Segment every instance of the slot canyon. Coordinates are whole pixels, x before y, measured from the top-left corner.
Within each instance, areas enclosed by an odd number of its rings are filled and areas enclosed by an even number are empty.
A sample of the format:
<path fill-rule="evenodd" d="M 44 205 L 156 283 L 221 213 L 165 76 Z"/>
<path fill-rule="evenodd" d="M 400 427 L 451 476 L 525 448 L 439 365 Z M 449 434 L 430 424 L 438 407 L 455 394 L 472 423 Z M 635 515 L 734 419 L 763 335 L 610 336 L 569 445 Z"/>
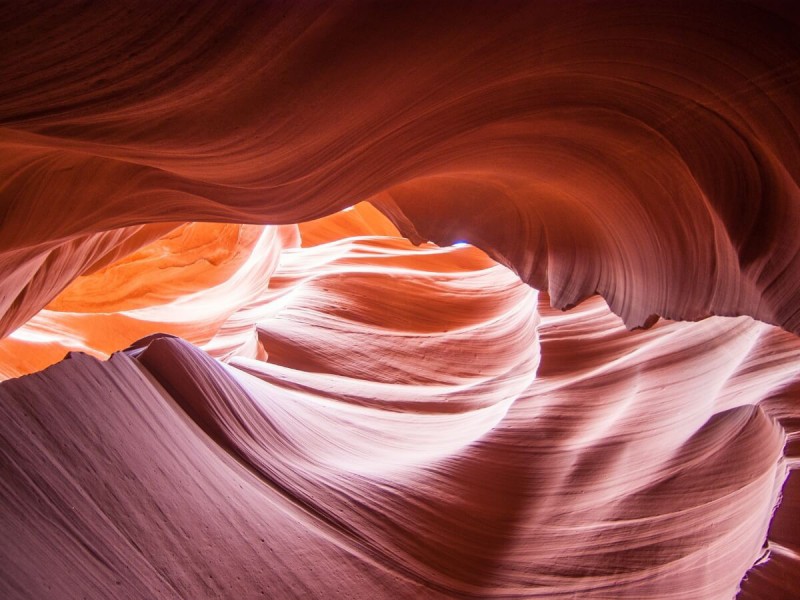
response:
<path fill-rule="evenodd" d="M 1 599 L 477 599 L 800 600 L 800 68 L 800 4 L 792 0 L 284 1 L 49 1 L 0 1 L 0 593 Z"/>

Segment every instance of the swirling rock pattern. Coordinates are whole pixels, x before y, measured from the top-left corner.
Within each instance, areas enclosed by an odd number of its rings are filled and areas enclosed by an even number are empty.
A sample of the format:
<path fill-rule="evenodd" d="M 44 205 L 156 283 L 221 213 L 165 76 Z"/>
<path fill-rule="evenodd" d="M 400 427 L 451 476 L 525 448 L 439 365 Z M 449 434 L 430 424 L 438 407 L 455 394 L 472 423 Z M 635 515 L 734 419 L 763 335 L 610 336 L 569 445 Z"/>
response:
<path fill-rule="evenodd" d="M 800 12 L 789 2 L 401 3 L 194 3 L 28 3 L 3 12 L 0 24 L 0 302 L 0 520 L 0 596 L 11 598 L 338 598 L 800 598 L 800 488 L 795 474 L 800 413 Z"/>

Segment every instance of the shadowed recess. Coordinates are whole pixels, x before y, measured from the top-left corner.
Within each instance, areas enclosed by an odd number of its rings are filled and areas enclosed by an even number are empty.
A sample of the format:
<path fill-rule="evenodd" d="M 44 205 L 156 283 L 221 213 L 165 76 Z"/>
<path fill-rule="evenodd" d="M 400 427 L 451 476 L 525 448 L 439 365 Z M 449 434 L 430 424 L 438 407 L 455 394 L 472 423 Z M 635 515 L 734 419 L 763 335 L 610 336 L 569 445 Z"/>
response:
<path fill-rule="evenodd" d="M 780 0 L 723 2 L 268 2 L 8 2 L 0 16 L 0 598 L 73 598 L 581 598 L 775 600 L 800 597 L 800 488 L 796 474 L 800 445 L 800 9 Z"/>

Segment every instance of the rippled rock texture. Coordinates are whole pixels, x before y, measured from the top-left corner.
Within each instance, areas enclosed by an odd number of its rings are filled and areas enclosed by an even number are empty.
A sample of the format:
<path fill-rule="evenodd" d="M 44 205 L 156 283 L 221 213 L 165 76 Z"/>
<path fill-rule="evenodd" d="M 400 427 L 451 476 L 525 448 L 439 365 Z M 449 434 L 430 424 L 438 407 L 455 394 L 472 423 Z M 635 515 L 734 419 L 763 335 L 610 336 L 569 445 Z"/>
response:
<path fill-rule="evenodd" d="M 10 598 L 735 598 L 800 598 L 800 488 L 796 474 L 800 418 L 800 11 L 791 2 L 233 3 L 29 3 L 4 10 L 0 19 L 0 367 L 0 596 Z"/>

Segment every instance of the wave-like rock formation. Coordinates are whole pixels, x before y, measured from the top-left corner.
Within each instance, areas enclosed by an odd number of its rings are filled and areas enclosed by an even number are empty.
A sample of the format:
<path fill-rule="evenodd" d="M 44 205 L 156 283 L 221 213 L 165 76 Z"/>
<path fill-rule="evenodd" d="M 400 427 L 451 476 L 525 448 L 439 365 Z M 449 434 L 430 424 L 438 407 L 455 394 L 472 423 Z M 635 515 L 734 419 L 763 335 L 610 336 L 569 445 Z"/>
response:
<path fill-rule="evenodd" d="M 800 457 L 800 14 L 792 2 L 759 2 L 287 3 L 25 3 L 0 15 L 0 372 L 0 596 L 7 598 L 726 598 L 800 598 L 800 481 L 792 471 Z"/>

